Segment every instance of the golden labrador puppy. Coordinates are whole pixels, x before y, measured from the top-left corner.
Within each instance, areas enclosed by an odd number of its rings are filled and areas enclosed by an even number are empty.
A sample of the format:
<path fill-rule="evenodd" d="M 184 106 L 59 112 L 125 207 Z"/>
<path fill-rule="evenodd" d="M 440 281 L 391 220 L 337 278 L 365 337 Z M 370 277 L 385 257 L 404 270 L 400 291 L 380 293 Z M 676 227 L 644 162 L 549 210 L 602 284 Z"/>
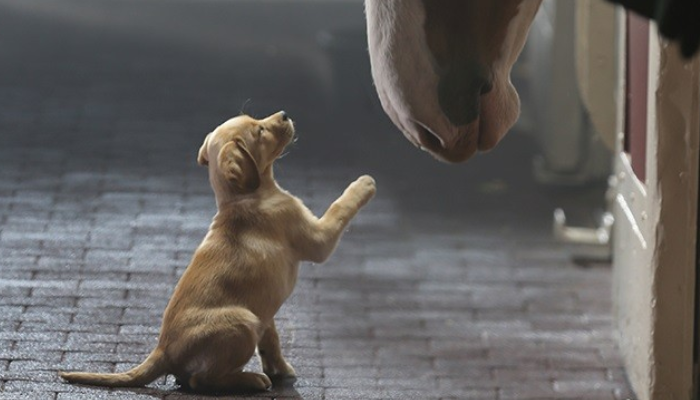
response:
<path fill-rule="evenodd" d="M 282 355 L 273 317 L 295 287 L 300 260 L 322 262 L 330 256 L 351 219 L 373 196 L 376 190 L 373 178 L 365 175 L 353 182 L 319 220 L 298 198 L 278 187 L 273 177 L 273 164 L 294 137 L 294 125 L 283 111 L 260 120 L 243 115 L 228 120 L 207 135 L 198 155 L 199 164 L 208 166 L 210 182 L 215 194 L 218 211 L 204 240 L 196 250 L 191 262 L 178 283 L 164 313 L 160 336 L 156 347 L 143 363 L 124 373 L 100 373 L 64 372 L 59 375 L 69 382 L 113 387 L 142 386 L 165 374 L 174 374 L 183 385 L 199 391 L 264 390 L 272 385 L 269 377 L 282 376 L 294 377 L 296 373 Z M 264 374 L 241 371 L 255 352 L 256 345 L 261 358 Z"/>

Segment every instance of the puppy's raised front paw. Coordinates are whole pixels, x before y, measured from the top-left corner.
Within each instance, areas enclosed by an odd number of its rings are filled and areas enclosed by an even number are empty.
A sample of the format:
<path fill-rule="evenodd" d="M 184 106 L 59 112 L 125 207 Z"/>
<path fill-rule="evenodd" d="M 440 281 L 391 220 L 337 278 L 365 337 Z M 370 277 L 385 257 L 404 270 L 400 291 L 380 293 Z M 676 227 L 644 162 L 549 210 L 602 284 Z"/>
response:
<path fill-rule="evenodd" d="M 360 177 L 350 185 L 350 189 L 360 197 L 360 201 L 361 205 L 365 205 L 376 193 L 376 184 L 374 178 L 369 175 L 364 175 Z"/>

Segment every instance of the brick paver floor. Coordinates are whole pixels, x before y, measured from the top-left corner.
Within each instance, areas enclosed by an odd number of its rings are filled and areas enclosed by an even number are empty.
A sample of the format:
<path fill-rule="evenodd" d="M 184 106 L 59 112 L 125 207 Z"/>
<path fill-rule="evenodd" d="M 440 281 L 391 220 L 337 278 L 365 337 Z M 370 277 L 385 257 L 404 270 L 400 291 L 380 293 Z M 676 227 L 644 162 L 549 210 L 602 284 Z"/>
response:
<path fill-rule="evenodd" d="M 195 165 L 196 152 L 206 132 L 244 107 L 258 116 L 284 108 L 296 119 L 301 140 L 277 166 L 278 181 L 319 213 L 358 175 L 371 172 L 378 181 L 379 194 L 352 224 L 333 257 L 323 265 L 303 264 L 295 293 L 277 315 L 284 352 L 300 376 L 294 384 L 278 383 L 272 391 L 252 398 L 343 399 L 553 399 L 618 400 L 631 398 L 615 345 L 609 301 L 610 265 L 574 265 L 569 250 L 554 242 L 548 230 L 552 207 L 563 203 L 583 216 L 601 190 L 545 191 L 530 179 L 531 141 L 517 130 L 494 152 L 462 166 L 442 166 L 409 146 L 378 110 L 372 96 L 362 41 L 362 6 L 360 2 L 130 1 L 95 2 L 5 1 L 0 1 L 0 282 L 0 400 L 190 399 L 199 397 L 179 392 L 171 376 L 145 388 L 112 390 L 64 384 L 56 375 L 57 370 L 121 371 L 141 361 L 155 345 L 161 314 L 175 284 L 216 211 L 204 169 Z"/>

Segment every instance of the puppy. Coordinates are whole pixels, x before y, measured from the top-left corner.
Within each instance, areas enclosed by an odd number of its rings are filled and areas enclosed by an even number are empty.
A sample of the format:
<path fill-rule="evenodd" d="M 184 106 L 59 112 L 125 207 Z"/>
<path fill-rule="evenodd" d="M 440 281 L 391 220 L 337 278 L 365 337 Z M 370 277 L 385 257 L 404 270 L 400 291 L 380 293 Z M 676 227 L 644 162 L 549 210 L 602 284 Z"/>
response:
<path fill-rule="evenodd" d="M 59 375 L 68 382 L 113 387 L 142 386 L 165 374 L 174 374 L 182 385 L 198 391 L 265 390 L 271 386 L 271 377 L 295 377 L 295 371 L 282 355 L 273 317 L 295 287 L 300 261 L 322 262 L 330 256 L 351 219 L 373 196 L 376 190 L 373 178 L 365 175 L 353 182 L 319 219 L 297 198 L 279 187 L 273 177 L 273 164 L 294 137 L 294 124 L 283 111 L 260 120 L 243 115 L 230 119 L 207 135 L 199 151 L 198 164 L 207 166 L 218 209 L 209 230 L 177 285 L 165 311 L 157 346 L 143 363 L 126 372 L 104 374 L 76 372 L 63 372 Z M 255 352 L 256 346 L 261 359 L 264 374 L 241 371 Z"/>

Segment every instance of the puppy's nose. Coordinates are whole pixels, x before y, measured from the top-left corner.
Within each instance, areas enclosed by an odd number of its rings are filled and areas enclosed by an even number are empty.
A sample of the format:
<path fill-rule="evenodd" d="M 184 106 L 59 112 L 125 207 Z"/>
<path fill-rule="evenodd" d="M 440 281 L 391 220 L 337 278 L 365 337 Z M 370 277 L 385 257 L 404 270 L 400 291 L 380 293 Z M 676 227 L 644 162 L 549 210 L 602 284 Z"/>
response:
<path fill-rule="evenodd" d="M 286 112 L 285 111 L 281 111 L 280 114 L 282 121 L 287 121 L 289 118 Z"/>

